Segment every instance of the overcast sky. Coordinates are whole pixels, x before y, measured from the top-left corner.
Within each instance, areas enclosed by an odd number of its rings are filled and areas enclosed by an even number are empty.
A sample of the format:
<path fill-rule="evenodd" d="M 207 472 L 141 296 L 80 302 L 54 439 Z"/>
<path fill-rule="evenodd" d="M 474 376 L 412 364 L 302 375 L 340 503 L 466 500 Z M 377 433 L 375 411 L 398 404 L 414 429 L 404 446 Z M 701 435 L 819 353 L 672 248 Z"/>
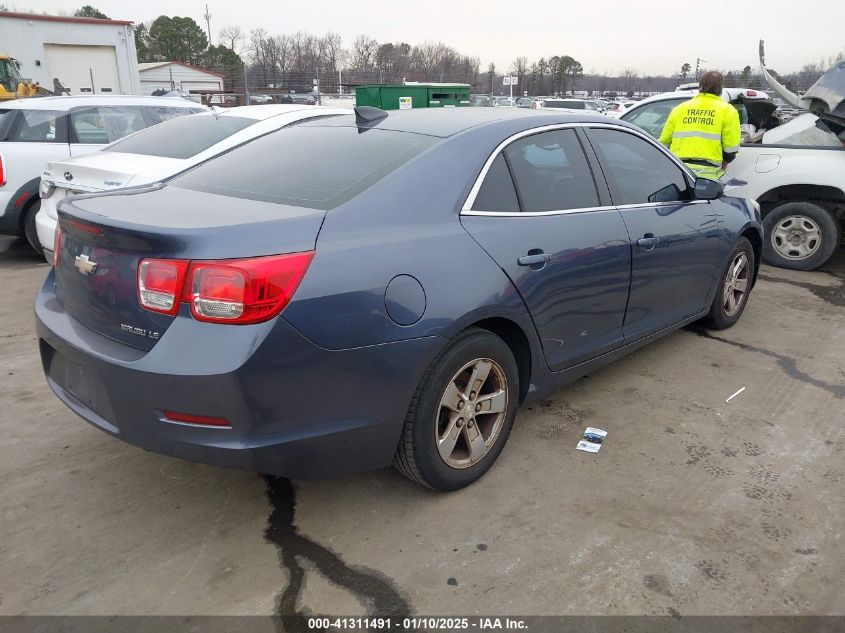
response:
<path fill-rule="evenodd" d="M 817 0 L 798 2 L 751 0 L 708 0 L 704 2 L 679 2 L 675 0 L 636 0 L 628 2 L 601 0 L 510 0 L 504 3 L 493 0 L 323 0 L 260 1 L 256 0 L 209 0 L 213 41 L 219 28 L 238 23 L 246 32 L 259 26 L 274 34 L 303 30 L 319 33 L 337 31 L 347 47 L 359 32 L 383 41 L 406 41 L 412 44 L 428 39 L 441 40 L 467 55 L 478 56 L 484 69 L 492 60 L 500 71 L 510 67 L 514 58 L 524 54 L 530 62 L 544 56 L 568 54 L 581 61 L 586 71 L 617 72 L 632 66 L 644 74 L 667 74 L 676 72 L 684 61 L 694 66 L 697 56 L 708 61 L 702 66 L 737 70 L 748 64 L 756 68 L 757 41 L 765 39 L 768 65 L 783 73 L 799 69 L 804 63 L 820 61 L 845 48 L 845 0 Z M 190 16 L 204 27 L 205 2 L 201 0 L 149 0 L 133 3 L 122 0 L 4 0 L 6 5 L 21 10 L 71 13 L 88 2 L 113 18 L 149 22 L 160 14 Z"/>

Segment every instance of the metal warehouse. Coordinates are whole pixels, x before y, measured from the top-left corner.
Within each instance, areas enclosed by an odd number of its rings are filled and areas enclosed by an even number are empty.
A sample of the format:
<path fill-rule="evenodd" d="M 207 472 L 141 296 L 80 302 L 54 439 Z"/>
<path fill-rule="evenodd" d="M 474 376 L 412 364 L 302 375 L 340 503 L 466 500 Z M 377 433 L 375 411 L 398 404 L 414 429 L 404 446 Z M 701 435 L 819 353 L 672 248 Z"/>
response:
<path fill-rule="evenodd" d="M 141 94 L 148 95 L 159 89 L 168 90 L 180 90 L 186 93 L 223 92 L 224 87 L 224 75 L 179 62 L 170 61 L 139 63 Z"/>
<path fill-rule="evenodd" d="M 56 79 L 69 94 L 93 93 L 116 94 L 140 94 L 141 90 L 132 23 L 127 21 L 0 12 L 0 53 L 8 54 L 20 61 L 22 77 L 34 80 L 48 90 L 54 91 Z"/>

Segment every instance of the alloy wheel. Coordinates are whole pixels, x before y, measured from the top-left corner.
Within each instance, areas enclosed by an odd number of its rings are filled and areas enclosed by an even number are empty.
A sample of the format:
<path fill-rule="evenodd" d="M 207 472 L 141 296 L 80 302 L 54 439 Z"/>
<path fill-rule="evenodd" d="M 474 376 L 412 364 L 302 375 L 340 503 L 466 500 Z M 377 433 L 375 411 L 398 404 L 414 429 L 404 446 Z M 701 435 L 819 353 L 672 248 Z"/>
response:
<path fill-rule="evenodd" d="M 808 217 L 801 215 L 790 215 L 781 220 L 777 225 L 771 235 L 771 244 L 778 254 L 787 259 L 794 260 L 804 260 L 813 255 L 819 248 L 821 244 L 821 232 L 817 223 Z"/>
<path fill-rule="evenodd" d="M 743 251 L 735 256 L 729 267 L 724 281 L 723 294 L 723 306 L 726 316 L 731 317 L 737 314 L 742 307 L 748 290 L 750 275 L 750 268 L 748 255 Z"/>
<path fill-rule="evenodd" d="M 448 466 L 458 469 L 467 468 L 479 462 L 490 450 L 496 442 L 505 421 L 508 402 L 508 387 L 505 372 L 498 363 L 488 358 L 478 358 L 464 365 L 449 382 L 440 400 L 435 427 L 435 439 L 439 454 Z"/>

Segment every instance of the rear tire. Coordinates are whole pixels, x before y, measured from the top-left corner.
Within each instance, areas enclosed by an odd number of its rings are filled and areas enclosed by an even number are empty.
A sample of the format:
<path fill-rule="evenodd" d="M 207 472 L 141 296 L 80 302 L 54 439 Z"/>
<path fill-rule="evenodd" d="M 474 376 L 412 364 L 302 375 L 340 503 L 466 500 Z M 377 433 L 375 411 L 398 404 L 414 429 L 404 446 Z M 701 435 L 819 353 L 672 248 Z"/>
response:
<path fill-rule="evenodd" d="M 24 227 L 24 235 L 27 241 L 34 250 L 40 255 L 44 255 L 42 247 L 39 240 L 35 221 L 35 217 L 40 208 L 40 198 L 31 202 L 23 211 L 24 215 L 23 225 Z"/>
<path fill-rule="evenodd" d="M 469 485 L 485 474 L 497 459 L 507 440 L 514 421 L 520 392 L 518 368 L 512 352 L 502 339 L 488 331 L 478 328 L 470 328 L 456 336 L 434 360 L 426 371 L 412 399 L 393 464 L 398 471 L 413 481 L 439 491 L 453 491 Z"/>
<path fill-rule="evenodd" d="M 813 270 L 827 262 L 840 245 L 840 230 L 837 222 L 833 215 L 821 206 L 810 202 L 796 201 L 783 204 L 770 211 L 763 220 L 764 235 L 763 258 L 768 264 L 781 268 L 805 271 Z"/>
<path fill-rule="evenodd" d="M 742 236 L 737 242 L 733 251 L 722 273 L 709 314 L 702 320 L 708 328 L 719 330 L 726 329 L 734 325 L 739 319 L 744 311 L 749 297 L 754 276 L 755 264 L 754 250 L 749 240 Z"/>

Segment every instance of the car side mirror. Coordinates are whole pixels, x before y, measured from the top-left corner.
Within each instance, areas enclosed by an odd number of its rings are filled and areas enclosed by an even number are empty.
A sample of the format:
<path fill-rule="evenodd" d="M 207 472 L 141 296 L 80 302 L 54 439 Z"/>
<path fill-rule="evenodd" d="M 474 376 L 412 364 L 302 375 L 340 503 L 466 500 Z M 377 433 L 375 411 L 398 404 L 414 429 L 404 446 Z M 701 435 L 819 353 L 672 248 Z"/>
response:
<path fill-rule="evenodd" d="M 714 200 L 724 196 L 724 186 L 718 181 L 705 178 L 696 178 L 694 186 L 694 197 L 698 200 Z"/>

